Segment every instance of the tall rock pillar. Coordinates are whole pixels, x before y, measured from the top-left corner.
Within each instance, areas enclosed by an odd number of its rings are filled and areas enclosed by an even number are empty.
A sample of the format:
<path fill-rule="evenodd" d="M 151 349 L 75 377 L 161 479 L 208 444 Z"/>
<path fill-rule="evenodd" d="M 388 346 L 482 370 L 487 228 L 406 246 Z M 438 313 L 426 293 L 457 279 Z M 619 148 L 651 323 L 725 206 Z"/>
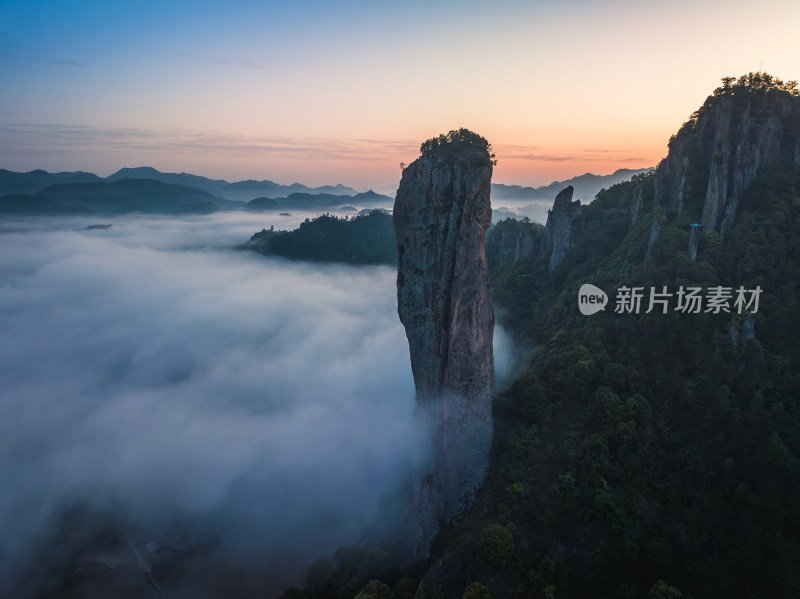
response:
<path fill-rule="evenodd" d="M 406 330 L 416 391 L 416 413 L 421 429 L 425 457 L 421 464 L 416 498 L 418 510 L 417 555 L 428 556 L 431 541 L 441 525 L 458 517 L 470 504 L 487 471 L 492 440 L 493 335 L 494 323 L 483 237 L 491 221 L 490 188 L 492 161 L 484 139 L 485 149 L 448 141 L 442 137 L 439 144 L 404 169 L 394 206 L 393 216 L 398 258 L 398 314 Z"/>
<path fill-rule="evenodd" d="M 573 188 L 571 184 L 558 193 L 555 199 L 553 207 L 548 213 L 545 233 L 540 250 L 541 255 L 545 255 L 547 251 L 552 250 L 548 271 L 553 272 L 582 231 L 583 227 L 583 220 L 581 216 L 581 205 L 579 200 L 572 202 Z"/>

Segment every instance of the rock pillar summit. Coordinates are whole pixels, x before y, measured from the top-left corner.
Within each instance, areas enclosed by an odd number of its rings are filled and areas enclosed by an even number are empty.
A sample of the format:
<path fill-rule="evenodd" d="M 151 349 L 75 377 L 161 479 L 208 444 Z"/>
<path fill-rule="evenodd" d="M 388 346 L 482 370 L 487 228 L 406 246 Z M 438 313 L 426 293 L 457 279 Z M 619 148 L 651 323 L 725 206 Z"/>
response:
<path fill-rule="evenodd" d="M 484 243 L 485 233 L 491 222 L 490 185 L 493 162 L 490 146 L 483 137 L 463 129 L 423 142 L 420 157 L 404 169 L 394 206 L 393 216 L 398 258 L 398 312 L 407 334 L 416 392 L 416 413 L 422 432 L 423 454 L 417 491 L 418 524 L 416 550 L 419 556 L 428 556 L 431 541 L 441 525 L 457 518 L 470 504 L 487 471 L 492 440 L 493 337 L 494 321 Z"/>

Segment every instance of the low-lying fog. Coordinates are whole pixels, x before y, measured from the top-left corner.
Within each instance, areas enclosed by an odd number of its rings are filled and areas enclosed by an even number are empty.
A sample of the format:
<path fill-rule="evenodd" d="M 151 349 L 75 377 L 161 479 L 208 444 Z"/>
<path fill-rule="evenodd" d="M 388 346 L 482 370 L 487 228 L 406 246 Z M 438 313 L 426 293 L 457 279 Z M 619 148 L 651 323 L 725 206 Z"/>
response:
<path fill-rule="evenodd" d="M 0 589 L 17 584 L 23 597 L 48 590 L 66 573 L 73 575 L 87 551 L 120 560 L 136 559 L 108 538 L 124 538 L 141 550 L 181 546 L 202 556 L 186 559 L 173 587 L 163 588 L 167 597 L 235 596 L 237 592 L 267 596 L 298 582 L 311 561 L 341 546 L 370 540 L 402 524 L 411 500 L 408 491 L 413 450 L 412 420 L 414 391 L 405 336 L 397 317 L 394 268 L 291 263 L 231 249 L 263 227 L 292 228 L 307 215 L 280 218 L 238 212 L 180 218 L 130 216 L 98 218 L 0 220 L 0 526 Z M 498 331 L 497 367 L 508 361 L 505 336 Z M 100 223 L 113 225 L 105 229 L 86 229 Z"/>

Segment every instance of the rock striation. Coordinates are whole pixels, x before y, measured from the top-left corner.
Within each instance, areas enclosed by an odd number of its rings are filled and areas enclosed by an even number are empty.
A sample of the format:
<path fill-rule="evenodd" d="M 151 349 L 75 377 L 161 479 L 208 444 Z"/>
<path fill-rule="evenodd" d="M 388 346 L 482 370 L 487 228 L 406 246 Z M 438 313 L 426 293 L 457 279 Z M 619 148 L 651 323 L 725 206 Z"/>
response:
<path fill-rule="evenodd" d="M 491 222 L 490 191 L 492 164 L 488 151 L 466 147 L 430 150 L 404 169 L 394 206 L 393 216 L 398 260 L 398 312 L 407 336 L 416 391 L 416 410 L 422 433 L 423 454 L 417 491 L 418 525 L 416 544 L 417 556 L 428 556 L 432 539 L 443 524 L 455 520 L 471 503 L 486 474 L 492 440 L 493 333 L 494 322 L 484 244 L 486 230 Z"/>
<path fill-rule="evenodd" d="M 640 184 L 634 191 L 633 196 L 630 207 L 631 223 L 635 223 L 639 216 L 642 211 L 644 203 L 643 194 L 643 188 Z"/>
<path fill-rule="evenodd" d="M 697 231 L 695 228 L 691 228 L 689 233 L 688 252 L 689 257 L 692 262 L 696 260 L 698 246 Z"/>
<path fill-rule="evenodd" d="M 540 247 L 540 255 L 544 256 L 548 251 L 552 251 L 548 270 L 552 273 L 583 230 L 583 219 L 581 213 L 581 205 L 579 200 L 572 201 L 573 187 L 569 185 L 556 196 L 553 207 L 548 213 L 544 238 Z"/>
<path fill-rule="evenodd" d="M 498 267 L 509 263 L 514 264 L 537 254 L 539 243 L 541 236 L 534 233 L 533 225 L 529 221 L 512 219 L 508 219 L 494 225 L 486 240 L 486 255 L 489 268 Z"/>
<path fill-rule="evenodd" d="M 732 323 L 729 328 L 729 336 L 733 344 L 738 346 L 744 348 L 749 341 L 755 338 L 755 320 L 753 314 L 748 313 L 742 321 Z"/>
<path fill-rule="evenodd" d="M 520 232 L 516 237 L 514 243 L 514 250 L 512 260 L 513 264 L 532 255 L 534 251 L 536 240 L 533 233 L 529 228 Z"/>
<path fill-rule="evenodd" d="M 711 163 L 702 215 L 702 224 L 706 230 L 718 230 L 723 234 L 731 228 L 741 195 L 762 168 L 777 164 L 781 148 L 782 118 L 765 103 L 751 102 L 744 110 L 744 114 L 734 114 L 733 98 L 725 98 L 715 106 L 705 123 L 713 134 Z"/>
<path fill-rule="evenodd" d="M 800 161 L 800 98 L 795 91 L 788 91 L 782 83 L 763 73 L 751 73 L 736 80 L 728 78 L 670 141 L 668 155 L 657 167 L 654 179 L 654 205 L 662 208 L 670 219 L 687 210 L 698 215 L 704 232 L 716 231 L 723 237 L 732 227 L 744 192 L 759 174 L 776 167 L 796 168 Z M 658 223 L 654 222 L 652 234 L 658 238 Z"/>

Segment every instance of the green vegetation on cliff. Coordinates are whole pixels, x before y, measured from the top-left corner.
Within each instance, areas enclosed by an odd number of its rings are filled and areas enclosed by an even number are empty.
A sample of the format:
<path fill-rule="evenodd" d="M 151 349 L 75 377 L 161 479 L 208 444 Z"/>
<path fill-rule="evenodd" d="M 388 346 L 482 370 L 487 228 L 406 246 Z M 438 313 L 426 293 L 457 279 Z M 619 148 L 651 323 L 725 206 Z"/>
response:
<path fill-rule="evenodd" d="M 716 88 L 703 104 L 680 129 L 679 133 L 692 130 L 700 117 L 706 114 L 708 110 L 722 98 L 734 98 L 746 102 L 759 97 L 767 99 L 774 105 L 782 104 L 800 96 L 800 89 L 798 89 L 798 81 L 792 80 L 786 82 L 765 72 L 751 72 L 738 78 L 730 76 L 722 78 L 722 85 Z"/>
<path fill-rule="evenodd" d="M 420 145 L 420 156 L 449 156 L 469 151 L 476 151 L 484 156 L 488 164 L 496 165 L 495 155 L 489 142 L 483 137 L 465 128 L 460 128 L 427 140 Z"/>
<path fill-rule="evenodd" d="M 800 596 L 800 205 L 800 158 L 795 87 L 761 74 L 725 83 L 706 104 L 731 93 L 740 107 L 763 103 L 766 113 L 782 119 L 782 143 L 798 152 L 763 167 L 739 199 L 737 213 L 724 237 L 714 230 L 697 232 L 696 259 L 689 256 L 690 225 L 699 221 L 703 207 L 698 195 L 678 210 L 655 204 L 655 175 L 645 174 L 603 191 L 582 211 L 586 227 L 554 271 L 548 272 L 548 256 L 536 251 L 542 228 L 514 221 L 501 222 L 487 233 L 486 248 L 499 320 L 525 350 L 526 372 L 496 400 L 496 442 L 490 472 L 472 509 L 459 524 L 441 532 L 433 543 L 431 560 L 384 580 L 398 597 L 407 597 L 408 580 L 418 581 L 417 599 L 505 598 L 764 598 Z M 719 286 L 762 290 L 758 311 L 749 316 L 731 311 L 687 313 L 677 309 L 674 295 L 665 314 L 659 307 L 647 314 L 650 288 L 675 294 L 681 286 L 708 289 Z M 605 310 L 586 317 L 577 309 L 579 287 L 593 283 L 610 296 Z M 615 312 L 617 289 L 641 287 L 644 291 L 640 313 Z M 695 154 L 687 161 L 686 181 L 707 180 L 711 157 Z M 535 248 L 523 256 L 518 250 L 529 237 Z M 309 589 L 307 598 L 320 599 L 334 596 Z M 689 124 L 678 135 L 693 135 L 699 128 Z"/>
<path fill-rule="evenodd" d="M 644 266 L 649 222 L 631 224 L 626 212 L 614 206 L 613 195 L 628 195 L 635 182 L 602 193 L 586 212 L 587 232 L 548 281 L 542 260 L 533 258 L 494 278 L 497 299 L 509 306 L 510 319 L 520 338 L 537 345 L 530 371 L 513 385 L 500 404 L 508 430 L 481 500 L 462 525 L 442 538 L 441 555 L 459 555 L 489 521 L 513 530 L 516 550 L 504 567 L 471 568 L 471 577 L 515 597 L 545 597 L 550 586 L 557 597 L 643 597 L 662 579 L 694 598 L 728 596 L 770 597 L 789 596 L 800 588 L 800 413 L 797 402 L 800 395 L 800 306 L 796 287 L 800 274 L 800 181 L 796 174 L 764 178 L 751 188 L 737 223 L 724 243 L 714 232 L 701 238 L 696 262 L 688 259 L 688 231 L 686 223 L 665 225 L 648 263 Z M 743 342 L 744 317 L 737 314 L 644 313 L 638 314 L 614 314 L 614 291 L 625 285 L 676 291 L 680 285 L 761 287 L 764 292 L 754 321 L 755 337 Z M 577 312 L 577 288 L 590 281 L 611 296 L 606 311 L 587 317 Z M 433 587 L 426 596 L 449 597 L 457 594 Z"/>
<path fill-rule="evenodd" d="M 669 215 L 653 204 L 654 175 L 643 175 L 605 191 L 584 208 L 585 230 L 555 271 L 548 275 L 545 257 L 534 256 L 492 269 L 494 300 L 505 309 L 505 324 L 530 351 L 530 369 L 498 401 L 499 425 L 504 434 L 481 496 L 464 522 L 439 537 L 432 564 L 416 597 L 457 598 L 471 582 L 482 582 L 496 597 L 786 597 L 800 594 L 800 503 L 800 300 L 800 164 L 783 159 L 775 166 L 763 169 L 743 194 L 732 229 L 722 239 L 716 231 L 699 232 L 695 261 L 689 255 L 690 224 L 698 221 L 703 206 L 696 201 Z M 715 287 L 762 289 L 759 311 L 750 317 L 732 312 L 689 314 L 671 309 L 646 313 L 650 290 L 676 292 L 680 286 Z M 513 553 L 500 566 L 475 549 L 488 525 L 512 531 Z M 776 114 L 800 100 L 788 90 L 748 89 L 750 78 L 735 90 L 744 106 L 763 101 Z M 609 293 L 607 310 L 586 317 L 577 310 L 578 290 L 583 283 L 592 283 Z M 622 287 L 644 287 L 641 314 L 615 313 L 615 292 Z M 784 141 L 791 149 L 798 143 L 793 122 L 784 121 Z M 708 166 L 696 159 L 685 174 L 701 181 Z M 487 240 L 487 255 L 496 254 L 501 230 L 495 227 Z M 661 223 L 658 239 L 649 248 L 654 217 Z M 637 197 L 641 207 L 638 219 L 631 216 Z"/>

